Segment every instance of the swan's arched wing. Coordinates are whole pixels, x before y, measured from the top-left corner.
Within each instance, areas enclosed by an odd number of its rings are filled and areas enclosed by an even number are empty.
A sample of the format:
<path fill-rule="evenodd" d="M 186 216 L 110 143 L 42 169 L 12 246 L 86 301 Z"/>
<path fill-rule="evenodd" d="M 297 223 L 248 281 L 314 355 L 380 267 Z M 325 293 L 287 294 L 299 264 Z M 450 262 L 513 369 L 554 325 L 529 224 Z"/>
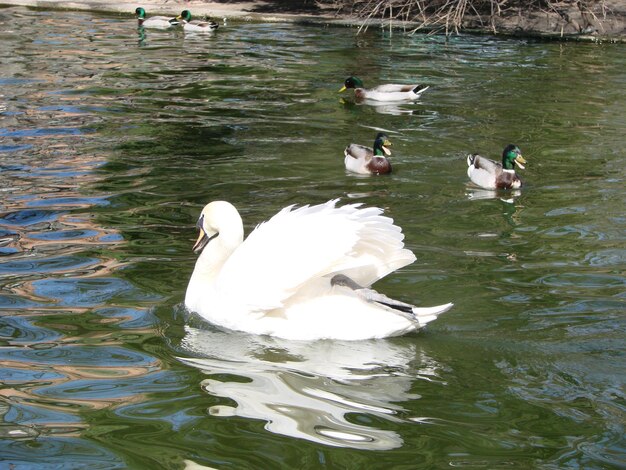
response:
<path fill-rule="evenodd" d="M 358 204 L 335 207 L 336 200 L 321 205 L 285 208 L 268 221 L 258 226 L 230 257 L 224 265 L 217 280 L 219 290 L 250 311 L 261 312 L 281 307 L 292 295 L 327 287 L 333 274 L 344 273 L 362 286 L 367 286 L 391 272 L 413 262 L 415 258 L 412 252 L 404 248 L 402 231 L 390 218 L 382 216 L 382 210 L 377 208 L 360 209 Z"/>

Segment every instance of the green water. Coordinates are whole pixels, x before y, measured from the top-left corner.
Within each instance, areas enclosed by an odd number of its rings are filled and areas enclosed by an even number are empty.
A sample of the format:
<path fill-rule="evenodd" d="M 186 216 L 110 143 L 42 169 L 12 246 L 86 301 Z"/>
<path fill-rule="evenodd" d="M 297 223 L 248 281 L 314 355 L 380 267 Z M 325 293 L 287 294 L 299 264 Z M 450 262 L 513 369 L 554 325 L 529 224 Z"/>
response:
<path fill-rule="evenodd" d="M 185 37 L 178 31 L 139 34 L 131 17 L 7 8 L 0 10 L 0 118 L 0 468 L 183 468 L 195 464 L 216 469 L 303 468 L 621 468 L 625 466 L 625 211 L 626 51 L 621 45 L 565 44 L 464 36 L 452 38 L 392 35 L 371 29 L 357 38 L 353 29 L 274 24 L 231 23 L 210 37 Z M 401 226 L 418 261 L 376 285 L 387 295 L 424 306 L 454 301 L 455 307 L 422 332 L 385 341 L 300 343 L 222 331 L 185 312 L 181 301 L 196 257 L 191 252 L 199 210 L 212 199 L 227 199 L 240 209 L 247 231 L 288 204 L 319 203 L 336 198 L 382 207 Z M 467 185 L 465 154 L 476 152 L 496 157 L 508 142 L 518 144 L 529 164 L 520 173 L 526 184 L 520 193 L 485 193 Z M 390 81 L 431 85 L 417 104 L 378 108 L 355 104 L 350 93 L 336 93 L 348 75 L 359 75 L 368 86 Z M 377 131 L 385 130 L 394 144 L 394 173 L 387 177 L 357 177 L 343 171 L 343 148 L 351 142 L 371 144 Z"/>

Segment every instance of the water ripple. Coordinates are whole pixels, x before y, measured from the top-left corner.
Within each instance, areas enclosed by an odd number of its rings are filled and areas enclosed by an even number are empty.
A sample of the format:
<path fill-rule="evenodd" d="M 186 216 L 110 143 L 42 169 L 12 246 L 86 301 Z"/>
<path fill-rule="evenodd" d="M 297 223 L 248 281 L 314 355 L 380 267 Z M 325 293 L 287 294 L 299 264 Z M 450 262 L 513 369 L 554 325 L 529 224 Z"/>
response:
<path fill-rule="evenodd" d="M 419 353 L 412 347 L 404 348 L 382 341 L 354 343 L 324 342 L 309 344 L 260 338 L 211 330 L 200 330 L 188 327 L 183 343 L 185 348 L 203 356 L 180 359 L 185 363 L 198 368 L 210 377 L 202 381 L 202 388 L 212 395 L 232 399 L 238 404 L 234 407 L 224 404 L 212 406 L 208 411 L 211 416 L 221 417 L 238 416 L 266 420 L 265 429 L 271 432 L 334 446 L 376 450 L 396 448 L 402 445 L 403 439 L 393 431 L 378 429 L 371 421 L 371 417 L 394 422 L 402 421 L 397 414 L 404 409 L 397 403 L 420 398 L 409 391 L 415 378 L 408 374 L 408 365 Z M 437 365 L 429 357 L 419 357 L 424 367 L 416 373 L 432 380 L 437 374 Z"/>

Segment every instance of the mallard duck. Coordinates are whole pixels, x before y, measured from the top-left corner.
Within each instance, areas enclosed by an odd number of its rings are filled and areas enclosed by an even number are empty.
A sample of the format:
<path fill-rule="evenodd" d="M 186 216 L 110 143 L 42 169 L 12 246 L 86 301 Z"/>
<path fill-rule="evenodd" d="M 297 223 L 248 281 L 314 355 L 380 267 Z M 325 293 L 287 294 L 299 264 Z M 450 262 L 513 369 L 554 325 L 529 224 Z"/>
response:
<path fill-rule="evenodd" d="M 372 283 L 415 260 L 414 253 L 404 248 L 402 230 L 378 208 L 360 208 L 360 203 L 336 207 L 337 199 L 320 205 L 284 208 L 269 220 L 257 226 L 245 241 L 242 220 L 236 208 L 226 201 L 215 201 L 207 204 L 202 211 L 197 224 L 200 234 L 192 250 L 200 254 L 186 291 L 185 306 L 210 322 L 229 329 L 299 340 L 333 339 L 357 340 L 401 335 L 418 329 L 452 307 L 451 303 L 429 308 L 417 308 L 412 305 L 392 299 L 369 288 Z"/>
<path fill-rule="evenodd" d="M 217 29 L 219 26 L 217 23 L 209 19 L 203 20 L 191 20 L 191 14 L 189 10 L 185 10 L 176 18 L 182 22 L 184 31 L 189 32 L 211 32 Z"/>
<path fill-rule="evenodd" d="M 522 181 L 517 175 L 515 171 L 515 165 L 524 170 L 526 161 L 522 156 L 520 149 L 516 145 L 510 144 L 504 148 L 502 155 L 502 164 L 477 154 L 468 155 L 467 159 L 468 169 L 467 173 L 471 181 L 475 184 L 486 189 L 513 189 L 522 187 Z"/>
<path fill-rule="evenodd" d="M 179 22 L 176 18 L 172 18 L 164 16 L 156 16 L 145 19 L 146 13 L 143 7 L 138 7 L 135 11 L 138 21 L 138 26 L 146 28 L 157 29 L 167 29 L 171 27 L 179 24 Z"/>
<path fill-rule="evenodd" d="M 355 89 L 354 93 L 357 100 L 369 100 L 383 102 L 391 102 L 414 101 L 418 99 L 422 93 L 428 89 L 428 86 L 420 85 L 384 84 L 371 89 L 365 89 L 362 81 L 358 78 L 352 76 L 346 79 L 343 86 L 339 91 L 340 93 L 350 88 Z"/>
<path fill-rule="evenodd" d="M 350 144 L 344 151 L 345 158 L 344 162 L 347 170 L 359 174 L 373 174 L 377 175 L 390 173 L 392 170 L 391 164 L 385 156 L 392 154 L 388 148 L 391 144 L 386 134 L 381 132 L 377 134 L 374 144 L 372 148 L 357 144 Z"/>

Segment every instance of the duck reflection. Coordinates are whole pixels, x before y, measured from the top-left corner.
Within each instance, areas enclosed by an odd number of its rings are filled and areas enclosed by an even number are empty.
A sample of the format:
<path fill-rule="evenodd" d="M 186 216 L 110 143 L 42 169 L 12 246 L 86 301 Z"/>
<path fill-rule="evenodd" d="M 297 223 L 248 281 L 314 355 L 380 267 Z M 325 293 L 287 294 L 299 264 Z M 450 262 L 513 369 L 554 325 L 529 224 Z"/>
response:
<path fill-rule="evenodd" d="M 407 115 L 411 115 L 415 114 L 415 110 L 411 109 L 407 109 L 400 104 L 387 103 L 381 104 L 380 102 L 365 100 L 361 103 L 370 106 L 379 114 L 394 115 L 394 116 Z"/>
<path fill-rule="evenodd" d="M 506 203 L 512 204 L 516 201 L 514 200 L 521 195 L 521 191 L 519 190 L 502 191 L 478 188 L 476 187 L 468 187 L 467 190 L 466 195 L 469 200 L 477 200 L 494 199 L 498 198 Z"/>
<path fill-rule="evenodd" d="M 406 103 L 386 103 L 378 101 L 364 99 L 358 102 L 348 99 L 341 98 L 340 103 L 347 107 L 353 107 L 365 105 L 371 107 L 376 112 L 380 114 L 395 115 L 395 116 L 404 115 L 410 115 L 415 114 L 415 110 L 402 106 Z M 409 105 L 414 103 L 409 103 Z"/>
<path fill-rule="evenodd" d="M 143 48 L 146 44 L 145 45 L 146 37 L 146 32 L 144 27 L 140 25 L 137 29 L 138 37 L 138 46 Z"/>
<path fill-rule="evenodd" d="M 510 227 L 518 227 L 521 223 L 520 217 L 524 207 L 517 199 L 521 196 L 521 190 L 502 191 L 482 189 L 478 188 L 468 187 L 466 194 L 469 200 L 475 200 L 498 199 L 502 202 L 503 215 Z"/>
<path fill-rule="evenodd" d="M 367 415 L 397 423 L 409 422 L 398 415 L 405 410 L 396 403 L 421 398 L 409 392 L 415 379 L 436 380 L 437 364 L 425 355 L 413 344 L 401 344 L 387 340 L 376 340 L 357 342 L 328 341 L 296 342 L 274 338 L 187 327 L 182 347 L 200 357 L 179 359 L 183 362 L 197 368 L 211 376 L 202 382 L 202 387 L 211 395 L 230 398 L 238 404 L 234 407 L 225 405 L 213 406 L 207 411 L 214 416 L 236 416 L 265 420 L 267 431 L 333 446 L 375 450 L 382 450 L 400 447 L 403 441 L 398 433 L 355 423 L 367 421 Z"/>

